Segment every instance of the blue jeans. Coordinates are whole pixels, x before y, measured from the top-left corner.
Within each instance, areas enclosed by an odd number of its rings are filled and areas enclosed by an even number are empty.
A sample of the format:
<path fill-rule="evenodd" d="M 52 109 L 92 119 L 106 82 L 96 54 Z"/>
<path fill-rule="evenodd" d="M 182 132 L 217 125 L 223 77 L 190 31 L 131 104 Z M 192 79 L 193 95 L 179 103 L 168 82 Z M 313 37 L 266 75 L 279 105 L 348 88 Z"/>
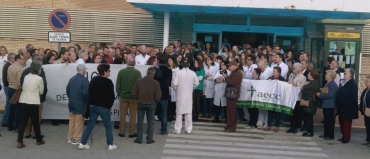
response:
<path fill-rule="evenodd" d="M 153 110 L 157 110 L 158 105 L 162 106 L 161 107 L 161 133 L 163 133 L 167 132 L 167 125 L 168 115 L 167 111 L 168 107 L 168 100 L 159 100 L 155 105 L 155 109 Z"/>
<path fill-rule="evenodd" d="M 8 119 L 10 106 L 9 100 L 10 101 L 9 91 L 9 87 L 5 87 L 4 85 L 3 89 L 4 87 L 4 91 L 6 96 L 6 100 L 5 111 L 3 116 L 2 123 L 6 124 L 8 123 Z"/>
<path fill-rule="evenodd" d="M 270 111 L 269 109 L 268 114 L 268 126 L 270 126 L 271 128 L 273 120 L 275 119 L 275 127 L 280 127 L 281 125 L 281 113 L 273 111 Z"/>
<path fill-rule="evenodd" d="M 207 116 L 211 116 L 212 112 L 213 104 L 214 99 L 212 98 L 206 98 L 204 95 L 204 100 L 203 104 L 204 102 L 204 108 L 203 106 L 204 110 L 204 115 Z"/>
<path fill-rule="evenodd" d="M 98 117 L 100 116 L 104 125 L 106 132 L 107 144 L 109 145 L 113 145 L 113 136 L 111 120 L 110 109 L 101 107 L 99 106 L 92 105 L 90 108 L 90 115 L 89 119 L 88 124 L 85 129 L 82 136 L 81 142 L 84 146 L 86 144 L 89 137 L 96 123 Z"/>
<path fill-rule="evenodd" d="M 19 106 L 18 104 L 16 105 L 12 105 L 11 103 L 9 110 L 7 125 L 8 123 L 8 129 L 17 129 L 19 128 L 20 120 Z M 9 87 L 8 92 L 10 98 L 15 94 L 16 90 L 17 89 L 10 88 Z"/>

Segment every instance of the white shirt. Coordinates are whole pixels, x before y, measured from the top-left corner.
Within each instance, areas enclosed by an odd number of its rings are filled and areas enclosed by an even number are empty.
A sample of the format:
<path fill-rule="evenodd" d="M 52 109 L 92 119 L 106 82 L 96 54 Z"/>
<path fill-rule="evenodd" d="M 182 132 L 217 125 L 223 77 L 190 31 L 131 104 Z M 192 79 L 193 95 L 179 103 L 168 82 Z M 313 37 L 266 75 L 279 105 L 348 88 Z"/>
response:
<path fill-rule="evenodd" d="M 247 68 L 249 67 L 247 65 L 243 66 L 243 69 L 246 75 L 246 79 L 252 79 L 252 74 L 254 69 L 258 67 L 257 66 L 256 64 L 252 64 L 251 67 Z"/>
<path fill-rule="evenodd" d="M 218 54 L 219 56 L 223 56 L 222 55 L 226 57 L 224 58 L 228 58 L 228 54 L 224 52 L 221 50 L 220 50 Z"/>
<path fill-rule="evenodd" d="M 261 72 L 261 74 L 259 78 L 262 80 L 266 80 L 272 76 L 272 74 L 273 70 L 269 67 L 268 67 L 264 70 L 266 71 Z"/>
<path fill-rule="evenodd" d="M 146 65 L 147 60 L 151 57 L 149 55 L 145 55 L 145 57 L 142 55 L 138 55 L 136 56 L 135 57 L 136 65 Z"/>
<path fill-rule="evenodd" d="M 281 68 L 281 76 L 285 79 L 287 79 L 287 74 L 289 70 L 288 64 L 287 66 L 284 62 L 279 63 L 281 64 L 273 63 L 271 65 L 272 70 L 275 66 L 277 66 Z"/>
<path fill-rule="evenodd" d="M 30 57 L 25 63 L 25 67 L 30 67 L 31 63 L 32 63 L 32 59 Z"/>
<path fill-rule="evenodd" d="M 2 57 L 1 55 L 0 58 L 0 80 L 2 77 L 2 73 L 3 67 L 7 61 L 7 58 L 8 54 L 6 54 L 6 55 Z"/>
<path fill-rule="evenodd" d="M 85 64 L 85 61 L 81 58 L 80 58 L 74 63 L 79 64 Z"/>

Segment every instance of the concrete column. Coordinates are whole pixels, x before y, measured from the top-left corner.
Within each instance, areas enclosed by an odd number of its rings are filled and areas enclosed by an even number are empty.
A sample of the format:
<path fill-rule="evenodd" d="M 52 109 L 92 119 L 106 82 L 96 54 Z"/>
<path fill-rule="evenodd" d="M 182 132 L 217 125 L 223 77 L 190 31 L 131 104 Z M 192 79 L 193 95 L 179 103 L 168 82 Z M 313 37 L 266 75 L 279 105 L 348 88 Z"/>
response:
<path fill-rule="evenodd" d="M 163 39 L 163 51 L 165 47 L 168 46 L 169 38 L 169 26 L 170 18 L 170 14 L 169 12 L 165 12 L 164 15 L 164 24 Z"/>

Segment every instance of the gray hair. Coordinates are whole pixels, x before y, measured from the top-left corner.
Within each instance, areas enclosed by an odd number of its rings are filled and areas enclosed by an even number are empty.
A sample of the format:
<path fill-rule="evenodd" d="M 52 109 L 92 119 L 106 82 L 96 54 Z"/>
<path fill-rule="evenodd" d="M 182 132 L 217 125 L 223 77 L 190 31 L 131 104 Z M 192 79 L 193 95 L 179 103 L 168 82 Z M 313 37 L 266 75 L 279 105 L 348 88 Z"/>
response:
<path fill-rule="evenodd" d="M 127 65 L 130 66 L 135 66 L 135 59 L 134 58 L 130 58 L 128 59 L 127 60 Z"/>
<path fill-rule="evenodd" d="M 157 70 L 153 67 L 151 67 L 147 69 L 147 75 L 155 75 L 156 71 Z"/>
<path fill-rule="evenodd" d="M 18 51 L 18 54 L 23 55 L 23 49 L 21 47 Z"/>
<path fill-rule="evenodd" d="M 85 71 L 86 71 L 86 66 L 83 64 L 79 64 L 77 67 L 77 72 L 79 73 Z"/>
<path fill-rule="evenodd" d="M 7 59 L 9 62 L 11 58 L 15 58 L 15 55 L 17 54 L 13 53 L 9 53 L 7 57 Z"/>
<path fill-rule="evenodd" d="M 30 66 L 30 73 L 33 74 L 40 74 L 40 72 L 42 65 L 38 62 L 32 62 Z"/>
<path fill-rule="evenodd" d="M 295 68 L 299 70 L 300 72 L 302 69 L 302 64 L 298 63 L 296 63 L 292 66 Z"/>
<path fill-rule="evenodd" d="M 354 77 L 355 72 L 354 69 L 350 68 L 346 68 L 345 71 L 347 73 L 349 73 L 351 78 L 355 78 Z"/>
<path fill-rule="evenodd" d="M 86 52 L 85 50 L 80 50 L 78 53 L 78 57 L 81 58 L 82 58 L 83 55 L 87 53 Z"/>
<path fill-rule="evenodd" d="M 37 62 L 41 64 L 43 64 L 43 58 L 39 56 L 35 56 L 32 60 L 33 62 Z"/>

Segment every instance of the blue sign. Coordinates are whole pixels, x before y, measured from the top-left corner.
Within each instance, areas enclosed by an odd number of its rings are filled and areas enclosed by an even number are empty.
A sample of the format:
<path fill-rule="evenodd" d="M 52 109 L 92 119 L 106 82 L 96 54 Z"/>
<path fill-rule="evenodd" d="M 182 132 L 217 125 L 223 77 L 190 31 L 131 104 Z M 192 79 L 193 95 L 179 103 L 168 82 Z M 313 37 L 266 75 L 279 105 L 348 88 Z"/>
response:
<path fill-rule="evenodd" d="M 69 14 L 66 10 L 62 9 L 54 9 L 49 15 L 49 25 L 53 30 L 60 31 L 65 31 L 70 26 L 71 22 L 71 18 Z"/>

